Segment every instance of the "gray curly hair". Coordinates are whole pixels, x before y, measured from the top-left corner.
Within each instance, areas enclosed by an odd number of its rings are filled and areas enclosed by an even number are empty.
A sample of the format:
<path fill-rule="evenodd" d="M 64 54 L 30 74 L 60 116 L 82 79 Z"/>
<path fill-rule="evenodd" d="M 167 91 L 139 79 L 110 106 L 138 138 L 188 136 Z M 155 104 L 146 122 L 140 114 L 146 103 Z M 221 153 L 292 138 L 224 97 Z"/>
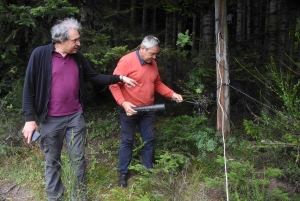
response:
<path fill-rule="evenodd" d="M 69 30 L 74 29 L 78 31 L 80 34 L 81 29 L 82 29 L 81 25 L 76 19 L 72 18 L 66 18 L 63 20 L 59 20 L 57 24 L 53 26 L 51 30 L 52 42 L 55 43 L 60 43 L 69 39 Z"/>

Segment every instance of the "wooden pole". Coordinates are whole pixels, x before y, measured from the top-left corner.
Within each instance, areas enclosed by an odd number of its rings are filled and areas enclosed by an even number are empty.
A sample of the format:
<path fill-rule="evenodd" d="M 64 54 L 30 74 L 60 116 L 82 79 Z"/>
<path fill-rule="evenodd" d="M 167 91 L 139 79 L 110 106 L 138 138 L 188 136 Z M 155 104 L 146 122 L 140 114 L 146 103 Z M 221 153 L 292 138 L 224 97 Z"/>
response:
<path fill-rule="evenodd" d="M 230 125 L 229 121 L 230 117 L 230 93 L 228 83 L 229 85 L 229 69 L 227 53 L 228 35 L 227 27 L 227 23 L 226 16 L 227 18 L 226 0 L 215 0 L 215 25 L 216 47 L 216 66 L 217 88 L 217 127 L 217 131 L 221 132 L 226 138 L 230 133 Z"/>

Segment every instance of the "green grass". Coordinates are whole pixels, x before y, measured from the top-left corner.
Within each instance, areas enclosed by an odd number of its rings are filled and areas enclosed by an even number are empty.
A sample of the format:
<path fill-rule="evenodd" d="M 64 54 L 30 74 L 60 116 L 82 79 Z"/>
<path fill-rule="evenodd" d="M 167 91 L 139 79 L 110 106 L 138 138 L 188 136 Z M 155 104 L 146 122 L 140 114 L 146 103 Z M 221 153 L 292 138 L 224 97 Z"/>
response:
<path fill-rule="evenodd" d="M 118 155 L 120 139 L 120 129 L 118 115 L 115 111 L 111 111 L 106 107 L 92 108 L 86 112 L 86 118 L 88 135 L 88 143 L 86 147 L 87 171 L 87 191 L 83 192 L 89 200 L 104 201 L 135 201 L 193 200 L 224 200 L 225 189 L 210 188 L 205 181 L 209 177 L 208 181 L 216 186 L 224 186 L 225 181 L 224 174 L 224 167 L 218 155 L 222 155 L 222 144 L 205 123 L 205 119 L 184 116 L 170 117 L 158 116 L 155 130 L 157 142 L 156 146 L 154 167 L 151 174 L 141 166 L 140 152 L 142 147 L 141 139 L 138 132 L 136 136 L 132 163 L 130 167 L 131 175 L 128 188 L 121 188 L 117 186 L 118 176 Z M 243 195 L 235 196 L 237 192 L 243 193 L 242 189 L 255 189 L 250 192 L 244 190 L 245 196 L 254 195 L 258 197 L 268 197 L 274 200 L 278 198 L 285 199 L 293 196 L 297 198 L 297 194 L 289 195 L 286 189 L 276 189 L 272 191 L 264 191 L 265 185 L 258 189 L 254 182 L 259 182 L 266 169 L 278 166 L 275 159 L 283 153 L 278 150 L 253 148 L 251 142 L 242 139 L 242 134 L 238 139 L 232 138 L 227 141 L 227 155 L 229 160 L 230 198 L 243 197 Z M 46 200 L 44 173 L 44 157 L 37 143 L 30 145 L 25 144 L 16 147 L 6 144 L 8 151 L 1 153 L 0 166 L 0 179 L 22 185 L 31 191 L 36 200 Z M 65 188 L 64 200 L 69 201 L 71 195 L 73 174 L 69 167 L 69 158 L 64 148 L 62 155 L 62 177 Z M 298 173 L 297 166 L 289 165 L 289 172 Z M 271 154 L 271 160 L 262 164 L 264 157 Z M 208 140 L 214 140 L 214 146 L 208 146 Z M 235 178 L 239 178 L 240 186 L 236 185 Z M 269 178 L 264 177 L 266 184 Z M 249 178 L 252 182 L 246 182 Z M 282 163 L 280 168 L 284 167 Z"/>
<path fill-rule="evenodd" d="M 7 157 L 2 158 L 1 163 L 0 176 L 1 180 L 4 180 L 25 186 L 26 186 L 26 189 L 31 190 L 35 197 L 39 200 L 46 200 L 44 190 L 45 186 L 44 173 L 44 157 L 42 153 L 38 148 L 39 147 L 35 146 L 25 146 L 15 153 Z"/>

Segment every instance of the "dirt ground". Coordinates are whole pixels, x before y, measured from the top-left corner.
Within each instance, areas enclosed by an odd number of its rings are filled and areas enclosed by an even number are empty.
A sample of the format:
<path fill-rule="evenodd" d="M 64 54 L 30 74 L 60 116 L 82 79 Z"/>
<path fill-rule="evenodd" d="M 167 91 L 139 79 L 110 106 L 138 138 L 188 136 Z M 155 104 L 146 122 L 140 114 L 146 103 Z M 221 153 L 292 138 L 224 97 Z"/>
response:
<path fill-rule="evenodd" d="M 0 201 L 37 201 L 35 197 L 32 194 L 30 190 L 26 189 L 26 187 L 22 186 L 9 182 L 3 180 L 1 181 L 0 182 Z M 224 200 L 224 199 L 221 193 L 215 190 L 211 190 L 207 192 L 211 195 L 209 197 L 208 195 L 207 201 L 219 201 Z"/>
<path fill-rule="evenodd" d="M 7 182 L 3 180 L 1 180 L 0 183 L 0 201 L 34 201 L 35 199 L 33 195 L 32 196 L 30 190 L 26 189 L 27 188 L 13 183 Z"/>

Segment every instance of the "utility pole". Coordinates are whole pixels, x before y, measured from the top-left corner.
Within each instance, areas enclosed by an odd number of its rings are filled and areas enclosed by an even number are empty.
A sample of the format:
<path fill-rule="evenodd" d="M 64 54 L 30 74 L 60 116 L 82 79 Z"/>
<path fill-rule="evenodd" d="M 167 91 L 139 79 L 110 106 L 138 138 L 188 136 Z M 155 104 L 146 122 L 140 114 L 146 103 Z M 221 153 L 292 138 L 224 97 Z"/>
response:
<path fill-rule="evenodd" d="M 230 115 L 230 93 L 228 83 L 229 85 L 229 69 L 227 53 L 228 42 L 227 17 L 226 0 L 215 0 L 215 25 L 216 47 L 216 66 L 217 88 L 217 95 L 216 93 L 217 101 L 217 131 L 221 132 L 225 138 L 229 136 L 230 132 L 230 121 L 229 123 Z"/>

